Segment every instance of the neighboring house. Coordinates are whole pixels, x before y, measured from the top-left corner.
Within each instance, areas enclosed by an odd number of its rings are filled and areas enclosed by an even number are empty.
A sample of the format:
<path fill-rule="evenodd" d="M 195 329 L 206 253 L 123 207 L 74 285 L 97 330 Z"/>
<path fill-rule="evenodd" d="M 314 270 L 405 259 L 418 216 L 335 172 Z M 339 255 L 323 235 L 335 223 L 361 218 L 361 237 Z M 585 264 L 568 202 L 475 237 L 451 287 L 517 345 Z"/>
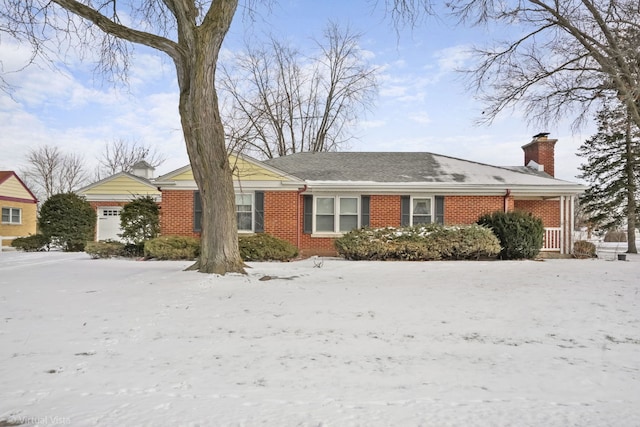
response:
<path fill-rule="evenodd" d="M 230 156 L 235 172 L 236 204 L 239 233 L 265 232 L 293 243 L 306 255 L 319 254 L 335 254 L 333 243 L 335 239 L 351 229 L 365 226 L 376 227 L 411 225 L 434 222 L 450 225 L 474 223 L 480 215 L 497 211 L 523 210 L 542 218 L 545 228 L 545 250 L 566 253 L 571 253 L 575 197 L 584 191 L 584 186 L 554 178 L 554 147 L 557 140 L 549 139 L 546 134 L 540 134 L 523 147 L 526 166 L 500 167 L 429 153 L 403 152 L 352 152 L 300 153 L 263 161 L 240 155 Z M 151 181 L 161 192 L 161 230 L 163 234 L 199 236 L 202 215 L 199 194 L 189 165 Z M 125 193 L 125 186 L 120 186 L 120 197 Z"/>
<path fill-rule="evenodd" d="M 27 236 L 36 233 L 37 225 L 37 200 L 34 195 L 18 176 L 14 171 L 0 171 L 0 208 L 1 212 L 0 229 L 0 247 L 4 245 L 8 246 L 14 238 Z"/>
<path fill-rule="evenodd" d="M 85 197 L 97 213 L 96 241 L 113 240 L 120 240 L 121 229 L 120 224 L 120 213 L 123 206 L 137 197 L 152 196 L 159 204 L 162 196 L 160 191 L 152 181 L 154 168 L 145 161 L 141 161 L 134 165 L 131 172 L 120 172 L 78 190 L 77 194 Z"/>

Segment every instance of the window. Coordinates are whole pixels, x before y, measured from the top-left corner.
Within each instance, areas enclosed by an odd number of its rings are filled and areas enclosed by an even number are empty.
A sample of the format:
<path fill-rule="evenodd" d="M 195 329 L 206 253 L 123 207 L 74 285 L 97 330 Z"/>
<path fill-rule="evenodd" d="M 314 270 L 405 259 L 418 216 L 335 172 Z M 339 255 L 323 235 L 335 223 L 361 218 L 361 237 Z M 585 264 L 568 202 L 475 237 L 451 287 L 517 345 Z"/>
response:
<path fill-rule="evenodd" d="M 315 232 L 322 233 L 344 233 L 358 227 L 359 217 L 359 197 L 315 197 Z"/>
<path fill-rule="evenodd" d="M 1 222 L 4 224 L 21 224 L 21 209 L 17 208 L 7 208 L 3 207 L 1 214 Z"/>
<path fill-rule="evenodd" d="M 253 231 L 253 203 L 252 194 L 236 194 L 235 197 L 237 220 L 237 226 L 239 231 Z"/>
<path fill-rule="evenodd" d="M 401 226 L 407 226 L 434 222 L 440 224 L 444 224 L 445 197 L 437 195 L 432 197 L 414 197 L 408 195 L 400 197 L 401 207 Z"/>
<path fill-rule="evenodd" d="M 431 198 L 412 198 L 412 225 L 422 224 L 426 224 L 431 223 Z"/>
<path fill-rule="evenodd" d="M 264 192 L 257 191 L 253 193 L 238 193 L 235 195 L 236 215 L 238 231 L 251 232 L 264 232 Z M 202 232 L 202 218 L 203 210 L 199 191 L 195 191 L 193 201 L 193 230 L 196 232 Z"/>

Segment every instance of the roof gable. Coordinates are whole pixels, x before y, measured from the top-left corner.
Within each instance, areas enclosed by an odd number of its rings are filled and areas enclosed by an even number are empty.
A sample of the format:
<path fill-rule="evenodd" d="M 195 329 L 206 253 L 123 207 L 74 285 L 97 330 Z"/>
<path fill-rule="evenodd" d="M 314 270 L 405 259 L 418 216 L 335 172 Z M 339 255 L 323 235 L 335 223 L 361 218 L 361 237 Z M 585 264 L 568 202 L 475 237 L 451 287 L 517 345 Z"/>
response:
<path fill-rule="evenodd" d="M 37 199 L 31 191 L 17 175 L 14 171 L 0 171 L 0 198 L 7 200 L 26 202 L 31 203 L 37 203 Z"/>
<path fill-rule="evenodd" d="M 300 179 L 277 168 L 243 154 L 236 153 L 232 153 L 229 157 L 230 164 L 233 169 L 233 174 L 234 178 L 244 182 L 249 181 L 295 181 L 299 183 Z M 191 166 L 187 165 L 155 179 L 159 183 L 164 183 L 172 181 L 179 182 L 190 181 L 194 181 L 194 178 Z"/>
<path fill-rule="evenodd" d="M 160 192 L 153 183 L 148 180 L 126 172 L 120 172 L 82 188 L 76 192 L 82 195 L 109 195 L 132 194 L 159 195 Z"/>

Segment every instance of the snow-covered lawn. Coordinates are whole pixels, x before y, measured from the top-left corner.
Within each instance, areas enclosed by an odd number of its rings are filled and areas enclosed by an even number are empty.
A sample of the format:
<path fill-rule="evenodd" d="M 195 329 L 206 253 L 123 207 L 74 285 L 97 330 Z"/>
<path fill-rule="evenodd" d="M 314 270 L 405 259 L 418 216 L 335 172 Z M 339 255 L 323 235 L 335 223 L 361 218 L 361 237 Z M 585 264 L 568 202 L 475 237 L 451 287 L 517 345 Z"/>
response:
<path fill-rule="evenodd" d="M 91 259 L 85 254 L 0 252 L 0 425 L 133 426 L 545 426 L 640 426 L 640 256 L 628 254 L 627 261 L 563 260 L 508 262 L 351 262 L 327 258 L 318 269 L 312 259 L 289 263 L 252 263 L 247 276 L 215 277 L 181 270 L 190 263 Z"/>

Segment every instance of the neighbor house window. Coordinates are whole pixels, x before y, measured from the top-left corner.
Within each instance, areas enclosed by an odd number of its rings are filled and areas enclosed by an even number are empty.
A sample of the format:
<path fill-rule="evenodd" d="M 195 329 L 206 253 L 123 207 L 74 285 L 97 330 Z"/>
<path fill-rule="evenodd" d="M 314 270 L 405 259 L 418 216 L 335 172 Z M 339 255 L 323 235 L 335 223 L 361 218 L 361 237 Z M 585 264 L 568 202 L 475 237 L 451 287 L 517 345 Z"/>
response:
<path fill-rule="evenodd" d="M 1 214 L 1 222 L 4 224 L 21 224 L 21 209 L 17 208 L 7 208 L 3 207 Z"/>
<path fill-rule="evenodd" d="M 252 194 L 236 194 L 235 197 L 236 208 L 237 222 L 237 226 L 239 231 L 253 231 L 253 201 Z"/>
<path fill-rule="evenodd" d="M 315 197 L 315 232 L 344 233 L 358 227 L 359 212 L 358 209 L 359 206 L 358 197 Z"/>

